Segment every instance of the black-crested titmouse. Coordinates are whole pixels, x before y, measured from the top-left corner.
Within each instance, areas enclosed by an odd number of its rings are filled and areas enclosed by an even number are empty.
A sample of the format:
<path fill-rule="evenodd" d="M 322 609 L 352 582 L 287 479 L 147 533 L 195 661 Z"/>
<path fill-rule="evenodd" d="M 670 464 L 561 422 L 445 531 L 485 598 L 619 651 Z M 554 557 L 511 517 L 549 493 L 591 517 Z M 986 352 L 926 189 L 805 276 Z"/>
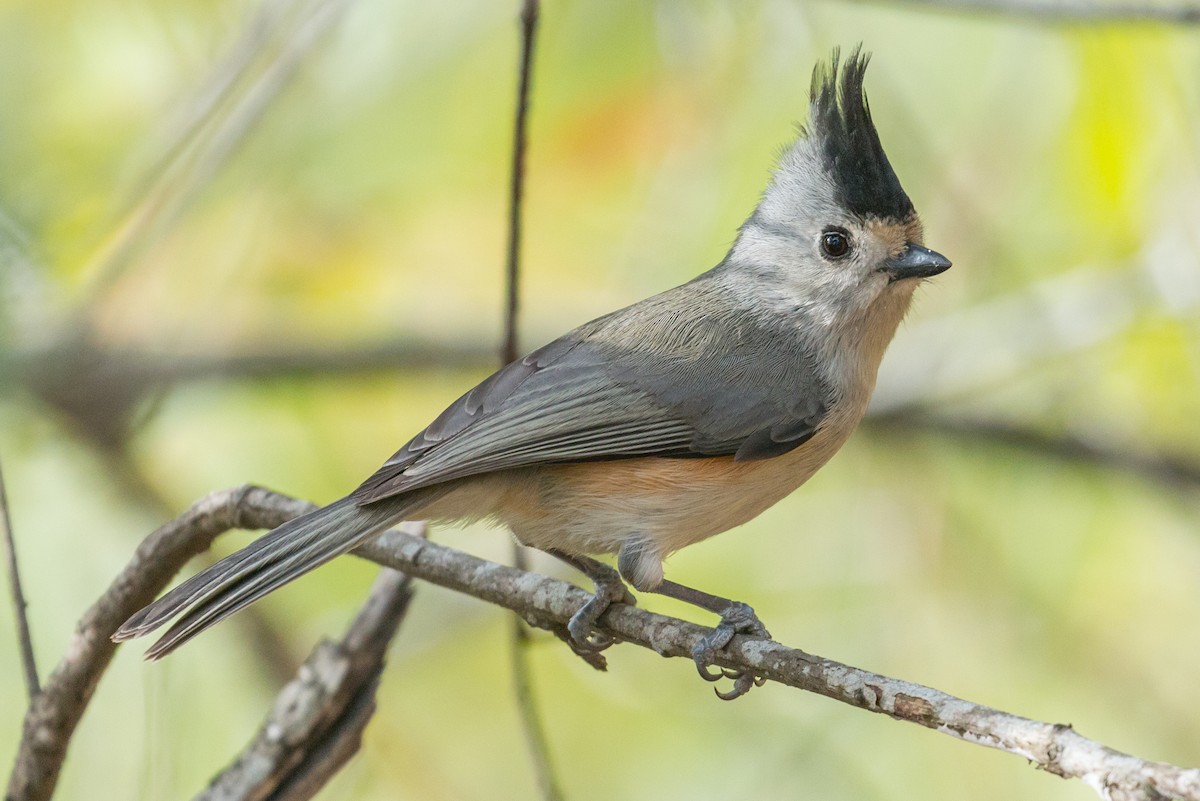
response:
<path fill-rule="evenodd" d="M 868 57 L 856 50 L 841 67 L 837 54 L 814 70 L 808 121 L 796 142 L 783 154 L 765 193 L 721 264 L 687 283 L 582 326 L 500 370 L 455 402 L 348 496 L 289 522 L 191 578 L 129 619 L 113 637 L 119 641 L 143 635 L 185 612 L 146 655 L 159 658 L 240 608 L 406 519 L 449 521 L 488 518 L 504 523 L 520 542 L 563 558 L 595 581 L 596 594 L 570 621 L 570 634 L 580 647 L 603 647 L 608 641 L 594 627 L 610 603 L 631 599 L 620 577 L 638 590 L 676 597 L 721 615 L 721 623 L 694 654 L 702 673 L 735 632 L 767 635 L 750 607 L 663 579 L 663 559 L 675 551 L 746 522 L 800 486 L 834 455 L 865 413 L 880 361 L 920 282 L 951 267 L 947 258 L 922 246 L 922 224 L 882 149 L 862 88 Z M 737 675 L 732 697 L 749 690 L 754 677 Z M 588 555 L 617 553 L 618 572 Z"/>

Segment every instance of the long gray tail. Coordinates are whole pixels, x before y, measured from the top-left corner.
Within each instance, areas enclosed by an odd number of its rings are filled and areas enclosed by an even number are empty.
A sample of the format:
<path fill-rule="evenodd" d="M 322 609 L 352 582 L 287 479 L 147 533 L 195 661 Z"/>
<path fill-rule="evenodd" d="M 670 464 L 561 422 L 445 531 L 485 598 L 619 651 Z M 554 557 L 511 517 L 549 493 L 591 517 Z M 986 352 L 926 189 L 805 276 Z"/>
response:
<path fill-rule="evenodd" d="M 129 618 L 111 638 L 118 642 L 141 636 L 156 629 L 186 609 L 186 613 L 145 653 L 148 660 L 161 658 L 209 627 L 301 575 L 350 550 L 404 518 L 415 504 L 386 503 L 362 507 L 349 498 L 344 498 L 283 524 L 246 547 L 203 570 Z"/>

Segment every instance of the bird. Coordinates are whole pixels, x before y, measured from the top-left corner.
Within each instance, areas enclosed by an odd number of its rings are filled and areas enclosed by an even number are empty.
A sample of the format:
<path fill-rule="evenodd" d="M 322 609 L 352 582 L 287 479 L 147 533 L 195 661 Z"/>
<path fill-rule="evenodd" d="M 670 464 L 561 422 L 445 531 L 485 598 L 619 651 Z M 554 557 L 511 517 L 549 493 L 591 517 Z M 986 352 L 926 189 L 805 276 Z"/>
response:
<path fill-rule="evenodd" d="M 629 589 L 676 598 L 718 615 L 719 622 L 692 651 L 697 668 L 709 681 L 730 675 L 735 685 L 723 698 L 743 696 L 759 679 L 743 672 L 712 671 L 713 658 L 735 635 L 770 636 L 751 606 L 665 579 L 663 561 L 672 553 L 749 521 L 802 485 L 841 448 L 865 414 L 882 358 L 921 283 L 951 267 L 949 259 L 924 246 L 922 223 L 883 149 L 866 97 L 863 80 L 870 58 L 858 45 L 843 62 L 838 48 L 813 68 L 806 121 L 779 157 L 767 186 L 721 262 L 688 282 L 593 320 L 507 365 L 465 393 L 347 496 L 283 524 L 191 577 L 129 618 L 111 637 L 118 642 L 140 637 L 178 618 L 145 654 L 157 660 L 231 614 L 404 520 L 463 522 L 489 520 L 506 526 L 518 542 L 553 555 L 591 579 L 596 591 L 568 622 L 569 637 L 578 648 L 600 650 L 614 641 L 597 624 L 611 604 L 636 602 Z M 595 557 L 616 554 L 616 568 Z"/>

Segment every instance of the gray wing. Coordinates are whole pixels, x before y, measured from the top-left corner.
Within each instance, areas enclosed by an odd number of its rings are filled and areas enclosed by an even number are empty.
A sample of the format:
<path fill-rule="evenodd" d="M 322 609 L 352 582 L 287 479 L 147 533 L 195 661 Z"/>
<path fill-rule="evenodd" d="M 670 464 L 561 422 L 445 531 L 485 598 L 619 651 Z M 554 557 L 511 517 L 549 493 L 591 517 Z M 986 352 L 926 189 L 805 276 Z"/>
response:
<path fill-rule="evenodd" d="M 479 473 L 538 464 L 653 456 L 675 458 L 731 455 L 740 460 L 770 458 L 794 449 L 814 435 L 832 399 L 810 356 L 789 329 L 764 327 L 748 314 L 736 314 L 725 301 L 725 315 L 682 315 L 674 309 L 714 308 L 686 295 L 706 290 L 694 282 L 588 324 L 500 370 L 460 398 L 361 485 L 352 498 L 365 505 L 421 487 Z"/>

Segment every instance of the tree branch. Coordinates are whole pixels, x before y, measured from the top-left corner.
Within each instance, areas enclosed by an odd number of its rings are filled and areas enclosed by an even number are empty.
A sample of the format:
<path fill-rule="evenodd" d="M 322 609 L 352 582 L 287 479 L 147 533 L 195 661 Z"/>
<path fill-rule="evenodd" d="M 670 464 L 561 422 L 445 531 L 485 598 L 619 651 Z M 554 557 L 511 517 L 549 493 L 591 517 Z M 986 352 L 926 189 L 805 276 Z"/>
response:
<path fill-rule="evenodd" d="M 1080 779 L 1107 801 L 1161 801 L 1165 798 L 1200 801 L 1200 770 L 1146 761 L 1085 738 L 1068 725 L 1044 723 L 976 704 L 928 687 L 873 673 L 769 641 L 739 636 L 715 660 L 721 667 L 746 670 L 772 681 L 813 692 L 856 707 L 917 724 L 963 740 L 1015 754 L 1058 776 Z M 425 580 L 514 610 L 533 625 L 544 627 L 562 625 L 590 598 L 590 594 L 566 582 L 516 570 L 393 531 L 358 549 L 355 554 Z M 624 641 L 647 647 L 664 656 L 691 659 L 692 647 L 712 629 L 617 603 L 599 620 L 602 629 Z"/>
<path fill-rule="evenodd" d="M 908 434 L 916 432 L 942 434 L 968 441 L 974 446 L 985 440 L 1004 446 L 1019 449 L 1039 456 L 1090 464 L 1138 476 L 1168 488 L 1194 490 L 1200 487 L 1200 461 L 1151 451 L 1133 450 L 1118 443 L 1038 430 L 1026 424 L 974 416 L 951 414 L 918 407 L 906 407 L 896 410 L 870 416 L 865 424 L 869 427 Z"/>
<path fill-rule="evenodd" d="M 38 671 L 36 665 L 30 629 L 26 612 L 27 603 L 23 593 L 18 565 L 14 535 L 12 529 L 5 485 L 2 472 L 0 472 L 0 540 L 4 549 L 5 565 L 17 629 L 17 635 L 28 695 L 32 703 L 40 692 Z"/>
<path fill-rule="evenodd" d="M 528 118 L 533 56 L 540 6 L 538 0 L 523 0 L 520 18 L 521 41 L 511 163 L 503 345 L 501 353 L 501 367 L 514 361 L 519 357 L 518 320 L 520 277 L 520 250 Z M 510 642 L 514 695 L 524 735 L 542 797 L 546 801 L 561 801 L 563 794 L 550 757 L 548 739 L 537 708 L 529 652 L 532 641 L 521 619 L 514 618 Z M 513 563 L 519 569 L 526 570 L 528 562 L 525 547 L 514 540 L 512 547 Z"/>
<path fill-rule="evenodd" d="M 5 796 L 6 801 L 45 801 L 52 796 L 71 737 L 117 646 L 108 638 L 125 619 L 154 599 L 189 559 L 207 549 L 216 536 L 232 528 L 273 528 L 314 506 L 252 485 L 210 494 L 196 503 L 179 518 L 159 528 L 142 542 L 132 559 L 99 600 L 82 617 L 63 657 L 26 713 L 14 767 Z"/>
<path fill-rule="evenodd" d="M 523 0 L 520 18 L 521 44 L 511 163 L 508 234 L 506 268 L 506 294 L 504 342 L 502 352 L 502 363 L 507 364 L 518 358 L 517 322 L 519 295 L 519 270 L 523 196 L 527 134 L 527 121 L 532 70 L 532 62 L 539 12 L 539 0 Z"/>
<path fill-rule="evenodd" d="M 340 642 L 322 641 L 279 694 L 255 738 L 229 767 L 212 780 L 208 788 L 197 796 L 195 801 L 307 801 L 331 779 L 359 749 L 362 732 L 375 711 L 375 696 L 389 645 L 403 619 L 412 596 L 411 579 L 386 567 L 377 579 L 367 601 Z M 424 526 L 416 523 L 414 536 L 424 537 Z"/>
<path fill-rule="evenodd" d="M 1080 779 L 1110 801 L 1200 801 L 1200 770 L 1146 761 L 1085 738 L 1068 725 L 1039 722 L 957 698 L 938 690 L 859 669 L 766 640 L 738 635 L 715 659 L 721 667 L 748 670 L 771 681 L 810 691 L 859 708 L 917 724 L 966 741 L 1015 754 L 1058 776 Z M 269 528 L 313 507 L 309 504 L 256 487 L 243 487 L 207 496 L 178 519 L 149 536 L 103 598 L 86 615 L 63 659 L 28 713 L 6 801 L 39 801 L 50 798 L 70 735 L 115 647 L 107 638 L 123 620 L 155 596 L 187 558 L 205 548 L 218 533 L 232 527 Z M 558 630 L 591 596 L 569 583 L 489 562 L 399 531 L 390 531 L 356 550 L 357 555 L 410 575 L 513 610 L 533 625 Z M 600 626 L 618 639 L 652 649 L 663 656 L 691 659 L 691 649 L 711 628 L 616 603 L 600 618 Z"/>

